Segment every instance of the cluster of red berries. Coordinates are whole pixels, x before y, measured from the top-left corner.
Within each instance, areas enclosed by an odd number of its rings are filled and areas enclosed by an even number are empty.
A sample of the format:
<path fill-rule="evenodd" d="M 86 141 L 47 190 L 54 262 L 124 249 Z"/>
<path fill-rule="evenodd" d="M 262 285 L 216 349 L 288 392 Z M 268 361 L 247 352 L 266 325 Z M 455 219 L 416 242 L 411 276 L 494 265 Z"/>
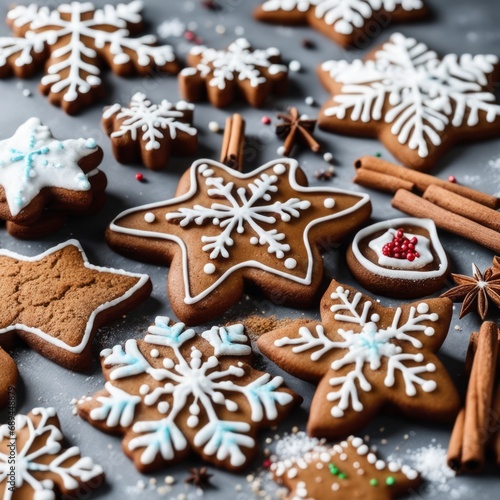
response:
<path fill-rule="evenodd" d="M 384 245 L 382 252 L 384 256 L 399 259 L 405 259 L 411 262 L 420 257 L 419 253 L 414 250 L 418 241 L 415 235 L 411 240 L 404 236 L 404 230 L 399 228 L 392 241 Z"/>

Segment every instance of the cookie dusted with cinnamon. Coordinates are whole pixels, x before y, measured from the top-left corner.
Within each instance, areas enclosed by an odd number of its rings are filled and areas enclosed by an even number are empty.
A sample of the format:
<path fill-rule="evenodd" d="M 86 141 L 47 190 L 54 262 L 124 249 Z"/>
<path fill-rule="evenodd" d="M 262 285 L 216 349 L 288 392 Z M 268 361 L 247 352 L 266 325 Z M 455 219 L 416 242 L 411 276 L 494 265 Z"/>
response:
<path fill-rule="evenodd" d="M 281 63 L 281 53 L 277 48 L 259 49 L 253 49 L 247 39 L 239 38 L 229 45 L 227 49 L 219 50 L 202 46 L 196 46 L 191 49 L 187 58 L 188 67 L 183 69 L 179 75 L 179 86 L 182 97 L 190 102 L 198 102 L 208 99 L 212 105 L 221 108 L 229 106 L 239 95 L 251 106 L 261 107 L 270 94 L 280 96 L 286 93 L 288 81 L 288 68 Z"/>
<path fill-rule="evenodd" d="M 195 153 L 198 145 L 198 130 L 192 126 L 194 110 L 194 105 L 183 101 L 172 103 L 165 99 L 158 104 L 154 104 L 142 92 L 138 92 L 132 96 L 129 107 L 124 107 L 117 103 L 104 109 L 102 120 L 103 128 L 111 139 L 114 156 L 121 163 L 131 163 L 140 161 L 150 170 L 160 170 L 167 166 L 171 154 L 178 155 L 186 155 Z"/>
<path fill-rule="evenodd" d="M 449 262 L 436 230 L 434 222 L 429 219 L 420 219 L 408 217 L 379 222 L 360 230 L 355 236 L 347 252 L 347 263 L 355 279 L 365 288 L 374 293 L 397 298 L 414 298 L 427 296 L 442 288 L 449 271 Z"/>

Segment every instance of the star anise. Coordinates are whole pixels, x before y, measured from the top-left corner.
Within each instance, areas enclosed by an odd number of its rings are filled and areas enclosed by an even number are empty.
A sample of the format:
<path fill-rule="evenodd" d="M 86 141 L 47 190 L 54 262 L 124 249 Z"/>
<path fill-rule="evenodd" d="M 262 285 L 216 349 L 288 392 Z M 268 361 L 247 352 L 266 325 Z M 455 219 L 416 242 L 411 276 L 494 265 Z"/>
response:
<path fill-rule="evenodd" d="M 316 141 L 312 134 L 313 134 L 316 123 L 316 119 L 311 119 L 300 115 L 297 107 L 290 107 L 287 113 L 280 113 L 276 115 L 282 122 L 277 124 L 276 128 L 276 132 L 279 137 L 284 138 L 283 155 L 288 156 L 296 142 L 300 142 L 304 144 L 314 152 L 318 152 L 321 148 L 320 144 Z"/>
<path fill-rule="evenodd" d="M 487 269 L 482 273 L 475 264 L 472 264 L 473 273 L 472 277 L 458 274 L 452 274 L 452 277 L 457 286 L 442 294 L 442 297 L 448 297 L 454 302 L 463 302 L 459 317 L 459 319 L 473 311 L 477 312 L 483 321 L 487 314 L 490 301 L 500 309 L 500 270 L 496 270 L 494 266 Z"/>
<path fill-rule="evenodd" d="M 199 488 L 203 488 L 210 485 L 210 478 L 214 475 L 209 473 L 207 467 L 202 467 L 200 468 L 192 468 L 188 469 L 190 474 L 185 480 L 185 483 L 191 484 Z"/>

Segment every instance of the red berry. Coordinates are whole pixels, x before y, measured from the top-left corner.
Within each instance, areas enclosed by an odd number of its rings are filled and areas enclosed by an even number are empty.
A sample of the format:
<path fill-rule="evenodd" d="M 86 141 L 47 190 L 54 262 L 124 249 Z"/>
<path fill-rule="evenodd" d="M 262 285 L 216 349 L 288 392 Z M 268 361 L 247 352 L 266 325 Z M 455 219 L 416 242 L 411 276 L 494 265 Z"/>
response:
<path fill-rule="evenodd" d="M 262 464 L 265 469 L 266 467 L 266 469 L 270 467 L 272 463 L 270 459 L 265 459 Z"/>
<path fill-rule="evenodd" d="M 136 173 L 135 178 L 137 181 L 142 182 L 144 179 L 144 177 L 142 173 Z"/>
<path fill-rule="evenodd" d="M 271 119 L 267 116 L 263 116 L 261 119 L 262 124 L 266 125 L 270 125 L 271 123 Z"/>
<path fill-rule="evenodd" d="M 195 39 L 196 35 L 191 31 L 187 31 L 184 33 L 184 37 L 189 41 L 193 41 Z"/>
<path fill-rule="evenodd" d="M 406 256 L 406 259 L 411 262 L 414 261 L 415 257 L 415 254 L 408 252 Z"/>
<path fill-rule="evenodd" d="M 420 256 L 415 250 L 415 246 L 419 240 L 415 236 L 409 239 L 404 235 L 404 230 L 401 228 L 397 230 L 396 234 L 391 241 L 384 245 L 382 252 L 384 256 L 386 256 L 398 259 L 405 259 L 412 261 Z"/>
<path fill-rule="evenodd" d="M 451 175 L 448 177 L 448 181 L 452 183 L 457 183 L 457 180 L 455 176 Z"/>

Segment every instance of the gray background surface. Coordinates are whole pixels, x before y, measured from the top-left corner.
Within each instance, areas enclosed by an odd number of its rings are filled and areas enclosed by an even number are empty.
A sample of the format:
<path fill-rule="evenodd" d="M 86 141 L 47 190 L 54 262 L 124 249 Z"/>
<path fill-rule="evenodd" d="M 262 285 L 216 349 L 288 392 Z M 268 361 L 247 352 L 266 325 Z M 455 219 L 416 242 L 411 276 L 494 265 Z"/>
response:
<path fill-rule="evenodd" d="M 100 349 L 124 342 L 129 337 L 140 338 L 156 315 L 171 315 L 165 286 L 168 269 L 135 262 L 114 253 L 104 244 L 103 233 L 112 218 L 123 209 L 172 197 L 180 174 L 198 157 L 217 158 L 222 136 L 208 132 L 207 125 L 213 119 L 222 124 L 228 113 L 242 111 L 247 122 L 247 170 L 275 158 L 280 143 L 271 128 L 262 126 L 260 119 L 292 104 L 299 106 L 301 112 L 314 116 L 320 108 L 304 105 L 304 97 L 311 95 L 321 104 L 329 96 L 315 78 L 315 66 L 324 60 L 361 57 L 366 49 L 346 51 L 311 29 L 269 26 L 252 21 L 251 13 L 258 0 L 220 0 L 224 10 L 214 13 L 201 8 L 198 1 L 146 0 L 144 14 L 151 34 L 163 20 L 176 17 L 187 23 L 197 22 L 196 32 L 208 45 L 223 48 L 243 32 L 256 47 L 278 46 L 286 61 L 297 59 L 302 63 L 302 72 L 290 74 L 291 88 L 288 97 L 270 100 L 263 110 L 252 109 L 240 102 L 222 112 L 205 103 L 197 105 L 194 124 L 199 128 L 201 148 L 192 158 L 174 159 L 166 171 L 154 173 L 137 166 L 121 166 L 112 157 L 109 141 L 100 128 L 102 105 L 118 102 L 126 105 L 134 91 L 144 91 L 154 102 L 164 97 L 175 101 L 178 97 L 176 78 L 169 76 L 123 79 L 105 71 L 106 99 L 73 118 L 51 105 L 37 90 L 38 77 L 21 83 L 17 79 L 0 80 L 0 138 L 9 137 L 18 125 L 31 116 L 39 116 L 58 138 L 95 137 L 106 154 L 101 166 L 109 178 L 108 203 L 101 213 L 84 221 L 75 221 L 49 237 L 35 241 L 16 241 L 0 226 L 0 246 L 27 255 L 35 255 L 69 238 L 79 238 L 92 263 L 150 274 L 154 284 L 153 296 L 121 321 L 99 331 L 94 346 L 95 360 L 89 374 L 76 374 L 63 369 L 23 346 L 13 352 L 22 379 L 18 389 L 18 411 L 24 413 L 39 405 L 56 406 L 65 433 L 70 442 L 102 464 L 107 474 L 106 485 L 95 492 L 95 498 L 118 499 L 143 497 L 147 493 L 137 489 L 137 482 L 157 478 L 157 487 L 167 475 L 174 475 L 177 481 L 167 499 L 184 493 L 189 497 L 197 497 L 196 490 L 183 484 L 187 466 L 202 464 L 195 457 L 190 461 L 149 476 L 141 476 L 121 451 L 120 438 L 101 433 L 72 414 L 71 399 L 100 390 L 103 380 L 97 359 Z M 368 44 L 371 49 L 395 30 L 414 36 L 439 52 L 499 53 L 500 31 L 500 10 L 497 0 L 428 0 L 433 12 L 431 20 L 414 24 L 388 26 L 378 39 Z M 456 147 L 442 160 L 433 173 L 441 177 L 456 176 L 459 182 L 492 193 L 500 192 L 500 154 L 500 144 L 498 140 Z M 335 157 L 337 176 L 325 184 L 313 178 L 315 170 L 327 167 L 320 156 L 304 150 L 295 152 L 312 185 L 332 186 L 357 190 L 352 184 L 353 160 L 361 155 L 379 152 L 389 161 L 392 157 L 377 141 L 331 135 L 318 131 L 316 136 Z M 392 453 L 403 458 L 408 450 L 439 444 L 447 446 L 450 430 L 438 426 L 381 416 L 360 435 L 369 434 L 384 458 Z M 469 316 L 459 322 L 457 305 L 448 338 L 441 352 L 444 361 L 460 388 L 464 388 L 463 365 L 469 334 L 480 325 L 476 317 Z M 441 239 L 451 259 L 453 271 L 468 274 L 472 260 L 482 269 L 490 265 L 493 254 L 482 247 L 441 232 Z M 221 318 L 221 322 L 238 319 L 250 314 L 317 317 L 317 312 L 284 309 L 252 294 Z M 449 484 L 458 497 L 484 499 L 498 497 L 498 472 L 489 471 L 480 477 L 455 479 Z M 211 468 L 214 487 L 205 493 L 205 498 L 253 498 L 244 475 L 233 475 Z M 294 424 L 304 429 L 313 387 L 285 374 L 287 384 L 305 397 L 303 405 L 280 429 L 289 430 Z M 344 250 L 325 254 L 326 275 L 356 286 L 344 264 Z M 401 215 L 390 207 L 390 196 L 372 192 L 373 219 L 377 221 Z M 413 498 L 452 498 L 452 494 L 430 486 L 413 493 Z M 182 60 L 190 46 L 183 38 L 170 38 Z M 316 50 L 306 50 L 300 44 L 305 36 L 316 43 Z M 259 360 L 272 374 L 281 372 L 267 360 Z M 138 183 L 133 176 L 139 171 L 144 173 L 147 182 Z M 0 17 L 5 16 L 9 2 L 0 1 Z M 145 491 L 152 497 L 158 496 L 157 488 L 147 486 Z M 224 35 L 215 32 L 216 25 L 227 27 Z M 248 472 L 256 470 L 262 459 L 261 454 Z M 385 305 L 396 305 L 397 300 L 383 299 Z M 22 96 L 24 88 L 32 90 L 31 97 Z M 0 26 L 0 35 L 8 34 L 8 27 Z M 274 432 L 262 433 L 262 443 Z M 234 492 L 237 484 L 242 484 L 242 492 Z M 41 2 L 52 6 L 58 2 Z M 461 332 L 453 328 L 460 324 Z"/>

